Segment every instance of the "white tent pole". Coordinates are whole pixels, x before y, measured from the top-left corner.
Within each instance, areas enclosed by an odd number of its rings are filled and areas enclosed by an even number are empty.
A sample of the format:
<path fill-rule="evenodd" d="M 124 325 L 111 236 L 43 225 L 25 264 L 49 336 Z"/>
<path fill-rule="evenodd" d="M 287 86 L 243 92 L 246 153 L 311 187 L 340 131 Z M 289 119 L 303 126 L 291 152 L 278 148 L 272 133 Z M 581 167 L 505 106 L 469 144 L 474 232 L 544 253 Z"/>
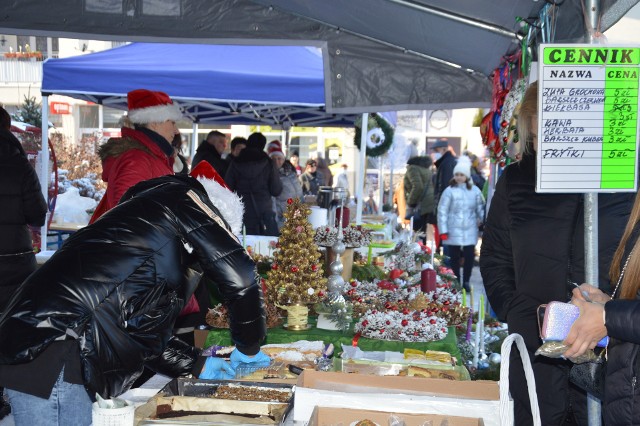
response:
<path fill-rule="evenodd" d="M 197 122 L 193 122 L 192 129 L 192 142 L 190 148 L 190 159 L 193 160 L 198 143 L 198 124 Z"/>
<path fill-rule="evenodd" d="M 379 183 L 378 181 L 379 187 L 379 194 L 378 213 L 382 212 L 383 201 L 384 197 L 384 153 L 383 155 L 379 156 Z"/>
<path fill-rule="evenodd" d="M 356 224 L 362 224 L 363 195 L 364 189 L 364 179 L 366 172 L 366 151 L 367 145 L 366 140 L 368 129 L 368 113 L 363 113 L 362 116 L 361 135 L 360 146 L 360 154 L 359 169 L 356 175 L 356 189 L 355 187 L 357 201 L 356 212 Z"/>
<path fill-rule="evenodd" d="M 40 174 L 39 178 L 42 192 L 47 203 L 49 202 L 48 193 L 48 189 L 50 177 L 49 170 L 48 130 L 48 125 L 49 99 L 46 95 L 42 97 L 42 112 L 41 116 L 42 120 L 41 125 L 41 153 Z M 41 228 L 41 251 L 47 251 L 47 246 L 48 221 L 50 213 L 48 212 L 44 225 Z"/>
<path fill-rule="evenodd" d="M 393 158 L 390 158 L 389 163 L 390 172 L 389 170 L 390 178 L 389 196 L 388 197 L 389 203 L 392 207 L 392 212 L 393 210 L 393 201 L 394 193 L 395 193 L 393 184 L 394 160 Z M 393 157 L 390 154 L 389 157 Z"/>

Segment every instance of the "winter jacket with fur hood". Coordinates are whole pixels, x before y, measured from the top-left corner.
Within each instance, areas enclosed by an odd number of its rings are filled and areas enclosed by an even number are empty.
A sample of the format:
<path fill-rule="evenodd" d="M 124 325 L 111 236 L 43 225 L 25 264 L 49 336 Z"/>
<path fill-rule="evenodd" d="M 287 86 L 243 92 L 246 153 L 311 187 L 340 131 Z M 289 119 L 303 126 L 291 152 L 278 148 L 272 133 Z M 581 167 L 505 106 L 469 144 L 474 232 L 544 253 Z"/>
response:
<path fill-rule="evenodd" d="M 173 168 L 174 157 L 168 157 L 156 143 L 148 136 L 142 132 L 128 127 L 122 127 L 122 138 L 111 138 L 99 148 L 98 153 L 102 161 L 102 180 L 107 183 L 107 190 L 91 219 L 90 223 L 94 222 L 107 211 L 117 205 L 124 193 L 130 188 L 141 181 L 174 173 Z"/>
<path fill-rule="evenodd" d="M 146 366 L 162 374 L 175 377 L 191 372 L 200 352 L 171 336 L 172 330 L 179 313 L 197 285 L 199 274 L 189 267 L 198 264 L 207 278 L 216 283 L 229 312 L 232 339 L 238 350 L 249 355 L 257 353 L 266 332 L 263 300 L 255 265 L 222 216 L 198 181 L 188 176 L 167 176 L 141 182 L 125 194 L 121 203 L 94 223 L 73 234 L 54 255 L 24 282 L 0 319 L 0 364 L 28 363 L 38 357 L 52 342 L 61 339 L 77 343 L 84 385 L 91 398 L 97 392 L 103 397 L 117 396 L 127 390 Z"/>
<path fill-rule="evenodd" d="M 434 186 L 432 182 L 432 169 L 431 171 L 432 162 L 431 158 L 426 156 L 417 156 L 410 158 L 407 162 L 407 169 L 403 181 L 406 200 L 408 206 L 419 206 L 421 215 L 429 214 L 433 212 L 435 207 L 434 200 Z"/>
<path fill-rule="evenodd" d="M 47 205 L 41 190 L 37 174 L 20 147 L 20 143 L 9 130 L 0 130 L 0 207 L 0 273 L 0 314 L 5 303 L 18 285 L 34 270 L 36 265 L 33 250 L 31 234 L 28 225 L 39 227 L 43 225 L 46 217 Z"/>

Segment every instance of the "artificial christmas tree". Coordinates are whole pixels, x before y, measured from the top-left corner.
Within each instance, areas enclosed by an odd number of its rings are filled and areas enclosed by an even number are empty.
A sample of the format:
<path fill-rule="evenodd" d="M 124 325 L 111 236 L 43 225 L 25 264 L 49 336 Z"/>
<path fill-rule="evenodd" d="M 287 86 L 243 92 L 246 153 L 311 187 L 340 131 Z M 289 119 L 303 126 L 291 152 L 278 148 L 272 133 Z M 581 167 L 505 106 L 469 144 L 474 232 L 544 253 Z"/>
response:
<path fill-rule="evenodd" d="M 300 311 L 305 309 L 307 305 L 318 302 L 326 293 L 326 278 L 324 278 L 321 258 L 321 254 L 313 240 L 314 232 L 307 218 L 310 212 L 310 208 L 298 199 L 289 199 L 287 208 L 284 214 L 285 222 L 281 232 L 274 256 L 272 268 L 267 274 L 266 283 L 268 295 L 268 299 L 289 312 L 289 318 L 293 316 L 300 317 Z M 292 329 L 291 320 L 288 325 Z"/>

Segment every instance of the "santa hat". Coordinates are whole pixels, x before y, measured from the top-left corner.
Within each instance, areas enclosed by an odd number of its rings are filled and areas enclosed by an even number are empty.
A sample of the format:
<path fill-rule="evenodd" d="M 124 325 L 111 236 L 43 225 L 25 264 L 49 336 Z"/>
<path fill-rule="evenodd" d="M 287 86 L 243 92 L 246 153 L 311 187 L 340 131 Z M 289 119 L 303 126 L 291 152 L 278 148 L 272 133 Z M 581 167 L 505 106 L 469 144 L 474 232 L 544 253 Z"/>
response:
<path fill-rule="evenodd" d="M 200 161 L 194 169 L 189 174 L 198 180 L 203 185 L 208 196 L 212 203 L 221 214 L 230 227 L 232 232 L 236 235 L 240 235 L 242 228 L 242 223 L 244 212 L 244 206 L 240 197 L 229 189 L 222 178 L 207 161 Z"/>
<path fill-rule="evenodd" d="M 270 158 L 272 158 L 275 156 L 280 156 L 285 157 L 284 153 L 283 153 L 280 141 L 276 140 L 270 142 L 267 146 L 267 152 Z"/>
<path fill-rule="evenodd" d="M 471 166 L 471 162 L 469 158 L 465 154 L 458 159 L 453 171 L 454 176 L 457 173 L 465 175 L 468 179 L 471 177 L 471 172 L 470 170 Z"/>
<path fill-rule="evenodd" d="M 179 108 L 166 93 L 158 91 L 154 91 L 142 89 L 132 91 L 127 94 L 128 108 L 128 116 L 131 121 L 136 124 L 161 123 L 169 120 L 176 121 L 181 120 L 183 116 Z"/>

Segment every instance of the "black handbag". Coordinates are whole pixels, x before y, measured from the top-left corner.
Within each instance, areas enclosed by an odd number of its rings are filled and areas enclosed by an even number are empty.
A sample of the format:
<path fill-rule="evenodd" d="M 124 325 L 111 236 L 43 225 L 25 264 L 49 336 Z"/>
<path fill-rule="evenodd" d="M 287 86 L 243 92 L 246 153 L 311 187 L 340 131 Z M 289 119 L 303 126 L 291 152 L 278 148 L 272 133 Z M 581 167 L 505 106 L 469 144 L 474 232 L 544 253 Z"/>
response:
<path fill-rule="evenodd" d="M 603 399 L 604 393 L 604 384 L 606 372 L 606 361 L 604 357 L 605 350 L 603 350 L 595 361 L 572 365 L 569 375 L 569 380 L 574 384 L 583 390 L 601 400 Z"/>

